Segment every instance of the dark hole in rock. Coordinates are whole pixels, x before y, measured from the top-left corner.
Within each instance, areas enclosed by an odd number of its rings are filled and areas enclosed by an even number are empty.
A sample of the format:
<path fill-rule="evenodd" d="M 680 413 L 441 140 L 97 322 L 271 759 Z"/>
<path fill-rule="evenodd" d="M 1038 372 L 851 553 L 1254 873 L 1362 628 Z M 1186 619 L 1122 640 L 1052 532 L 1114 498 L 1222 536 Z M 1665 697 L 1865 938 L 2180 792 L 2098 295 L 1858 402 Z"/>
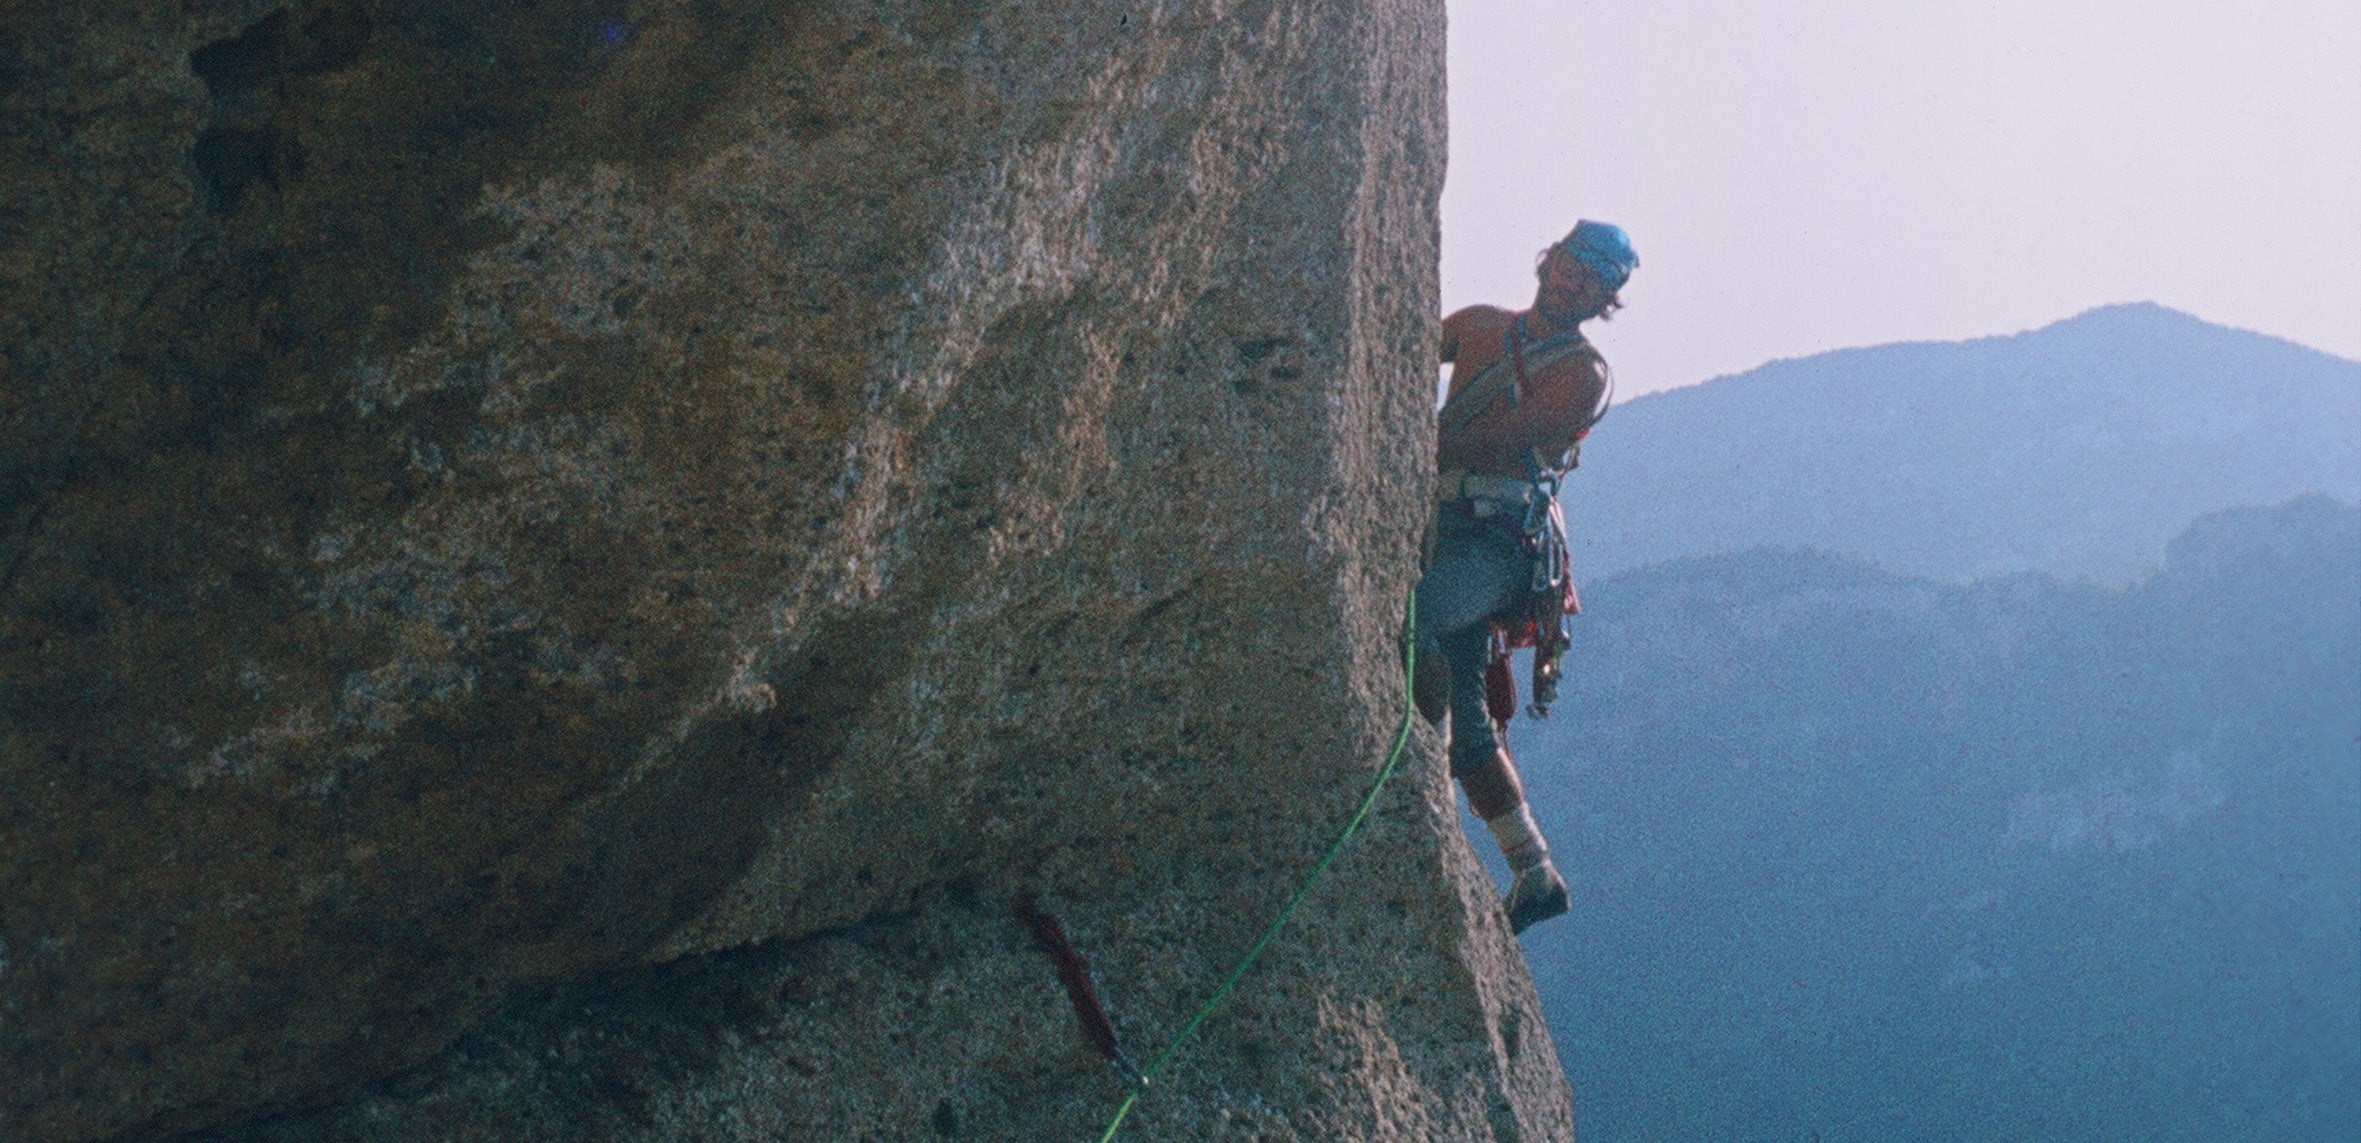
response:
<path fill-rule="evenodd" d="M 1252 366 L 1258 363 L 1277 350 L 1290 344 L 1292 339 L 1284 337 L 1271 337 L 1235 343 L 1235 348 L 1240 363 Z"/>
<path fill-rule="evenodd" d="M 201 133 L 190 155 L 206 191 L 209 211 L 220 216 L 232 213 L 241 205 L 246 187 L 259 180 L 277 189 L 278 179 L 273 159 L 277 141 L 275 131 L 217 128 Z"/>
<path fill-rule="evenodd" d="M 235 37 L 214 42 L 189 53 L 190 68 L 204 81 L 216 107 L 216 114 L 241 103 L 277 77 L 280 71 L 280 51 L 287 21 L 284 9 L 271 13 Z"/>
<path fill-rule="evenodd" d="M 236 36 L 210 44 L 189 53 L 189 67 L 205 83 L 212 102 L 208 127 L 198 138 L 189 156 L 205 192 L 209 211 L 220 216 L 237 211 L 249 185 L 259 180 L 279 186 L 278 137 L 268 122 L 276 108 L 287 17 L 283 9 L 261 19 Z"/>

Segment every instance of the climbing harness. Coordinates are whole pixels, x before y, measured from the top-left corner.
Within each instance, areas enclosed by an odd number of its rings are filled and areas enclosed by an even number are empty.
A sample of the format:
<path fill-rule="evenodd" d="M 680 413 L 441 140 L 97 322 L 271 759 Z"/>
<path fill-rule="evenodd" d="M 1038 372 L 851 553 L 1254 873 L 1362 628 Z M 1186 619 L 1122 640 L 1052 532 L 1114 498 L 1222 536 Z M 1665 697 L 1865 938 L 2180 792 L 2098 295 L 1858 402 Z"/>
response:
<path fill-rule="evenodd" d="M 1098 1143 L 1109 1143 L 1150 1083 L 1174 1058 L 1184 1043 L 1216 1008 L 1269 945 L 1372 811 L 1380 792 L 1395 771 L 1408 740 L 1415 706 L 1409 691 L 1416 664 L 1416 597 L 1414 591 L 1406 605 L 1403 642 L 1404 682 L 1404 714 L 1390 751 L 1376 778 L 1341 831 L 1267 927 L 1208 1000 L 1135 1081 Z"/>

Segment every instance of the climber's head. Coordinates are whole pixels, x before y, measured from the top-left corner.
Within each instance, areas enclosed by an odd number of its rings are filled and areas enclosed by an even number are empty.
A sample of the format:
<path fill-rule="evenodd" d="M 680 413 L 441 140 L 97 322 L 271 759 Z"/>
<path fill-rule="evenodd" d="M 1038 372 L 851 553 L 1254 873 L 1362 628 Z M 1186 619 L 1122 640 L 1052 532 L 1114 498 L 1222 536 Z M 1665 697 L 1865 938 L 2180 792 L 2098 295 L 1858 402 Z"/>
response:
<path fill-rule="evenodd" d="M 1617 294 L 1639 263 L 1626 233 L 1617 226 L 1584 219 L 1566 237 L 1543 252 L 1536 267 L 1540 283 L 1535 306 L 1553 322 L 1573 323 L 1607 315 L 1621 305 Z"/>

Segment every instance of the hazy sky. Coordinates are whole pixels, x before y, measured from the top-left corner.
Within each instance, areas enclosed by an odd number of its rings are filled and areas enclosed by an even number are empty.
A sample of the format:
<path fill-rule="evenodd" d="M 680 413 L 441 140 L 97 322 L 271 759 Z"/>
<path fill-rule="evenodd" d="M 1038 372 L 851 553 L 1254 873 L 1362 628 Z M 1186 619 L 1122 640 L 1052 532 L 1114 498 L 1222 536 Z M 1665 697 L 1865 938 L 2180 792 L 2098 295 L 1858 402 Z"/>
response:
<path fill-rule="evenodd" d="M 1625 225 L 1642 259 L 1620 317 L 1592 327 L 1627 396 L 1844 346 L 2019 332 L 2107 303 L 2151 299 L 2220 324 L 2255 329 L 2361 360 L 2361 0 L 1795 0 L 1452 0 L 1450 7 L 1450 164 L 1443 204 L 1442 288 L 1446 311 L 1468 303 L 1530 304 L 1533 253 L 1584 216 Z"/>

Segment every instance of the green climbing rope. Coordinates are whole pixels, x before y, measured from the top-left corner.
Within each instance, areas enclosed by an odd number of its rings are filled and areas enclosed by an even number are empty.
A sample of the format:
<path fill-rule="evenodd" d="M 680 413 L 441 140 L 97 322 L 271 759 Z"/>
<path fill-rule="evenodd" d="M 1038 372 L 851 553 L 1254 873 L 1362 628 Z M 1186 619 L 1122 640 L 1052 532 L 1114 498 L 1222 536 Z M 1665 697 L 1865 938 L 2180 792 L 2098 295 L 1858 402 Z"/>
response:
<path fill-rule="evenodd" d="M 1137 1079 L 1101 1137 L 1100 1143 L 1110 1143 L 1149 1083 L 1166 1067 L 1189 1037 L 1230 992 L 1274 938 L 1371 812 L 1383 787 L 1396 770 L 1409 736 L 1415 707 L 1411 692 L 1416 663 L 1416 600 L 1414 591 L 1406 604 L 1403 655 L 1405 687 L 1403 717 L 1387 759 L 1357 809 L 1317 863 L 1269 925 L 1214 993 Z"/>

